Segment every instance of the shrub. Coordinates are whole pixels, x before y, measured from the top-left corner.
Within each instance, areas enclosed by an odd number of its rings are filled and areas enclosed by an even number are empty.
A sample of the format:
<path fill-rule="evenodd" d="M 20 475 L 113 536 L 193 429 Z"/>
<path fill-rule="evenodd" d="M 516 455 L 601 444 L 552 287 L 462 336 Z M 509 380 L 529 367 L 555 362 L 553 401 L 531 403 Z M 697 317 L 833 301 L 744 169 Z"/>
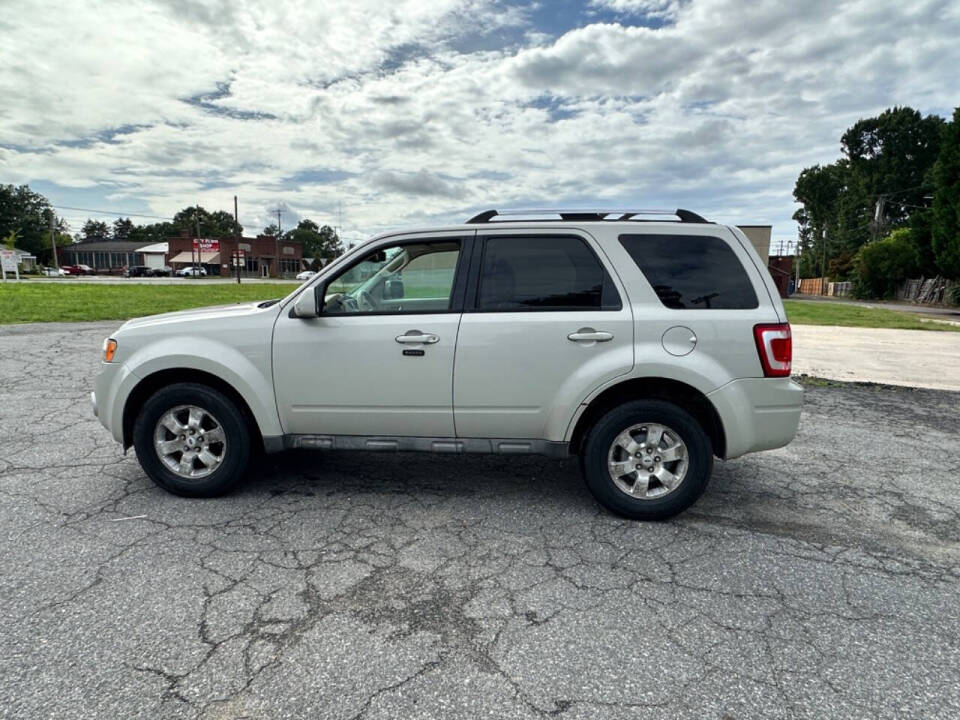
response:
<path fill-rule="evenodd" d="M 853 261 L 854 282 L 853 287 L 854 296 L 860 298 L 893 298 L 898 285 L 905 279 L 918 272 L 919 259 L 915 245 L 910 240 L 909 229 L 897 229 L 887 237 L 861 247 Z"/>

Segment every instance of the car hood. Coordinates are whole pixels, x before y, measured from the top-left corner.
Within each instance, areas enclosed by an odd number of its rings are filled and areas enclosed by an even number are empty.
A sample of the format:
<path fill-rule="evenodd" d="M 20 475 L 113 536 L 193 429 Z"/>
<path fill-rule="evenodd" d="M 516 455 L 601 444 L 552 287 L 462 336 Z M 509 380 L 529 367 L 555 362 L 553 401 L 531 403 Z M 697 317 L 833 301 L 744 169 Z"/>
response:
<path fill-rule="evenodd" d="M 199 321 L 220 321 L 242 316 L 258 313 L 275 311 L 277 306 L 275 302 L 268 305 L 263 301 L 243 303 L 205 307 L 159 314 L 129 320 L 121 326 L 120 331 L 131 330 L 160 325 L 193 323 Z"/>

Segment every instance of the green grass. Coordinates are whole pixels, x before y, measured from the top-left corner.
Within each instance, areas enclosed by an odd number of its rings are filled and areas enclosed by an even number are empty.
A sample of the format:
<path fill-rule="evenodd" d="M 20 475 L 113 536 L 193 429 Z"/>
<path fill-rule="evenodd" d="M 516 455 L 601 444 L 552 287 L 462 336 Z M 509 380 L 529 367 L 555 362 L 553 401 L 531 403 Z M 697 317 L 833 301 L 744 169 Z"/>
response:
<path fill-rule="evenodd" d="M 58 282 L 10 282 L 0 285 L 0 323 L 63 322 L 105 320 L 119 320 L 190 308 L 270 299 L 284 297 L 297 287 L 296 283 L 272 284 L 199 284 L 158 285 L 130 283 L 105 285 L 71 284 L 67 280 Z"/>
<path fill-rule="evenodd" d="M 960 326 L 934 322 L 924 322 L 915 314 L 884 309 L 868 308 L 846 303 L 822 301 L 785 300 L 784 303 L 789 321 L 794 324 L 823 325 L 875 328 L 914 329 L 936 331 L 960 331 Z"/>
<path fill-rule="evenodd" d="M 8 282 L 0 286 L 0 323 L 55 322 L 118 320 L 196 307 L 254 301 L 282 297 L 298 286 L 294 283 L 276 284 L 194 284 L 162 285 L 130 283 L 103 285 L 62 282 Z M 790 323 L 801 324 L 950 331 L 960 331 L 960 326 L 921 321 L 917 315 L 889 310 L 866 308 L 844 303 L 786 300 L 785 304 Z M 422 288 L 425 296 L 444 296 L 442 289 Z M 415 288 L 411 287 L 410 295 L 416 295 Z"/>

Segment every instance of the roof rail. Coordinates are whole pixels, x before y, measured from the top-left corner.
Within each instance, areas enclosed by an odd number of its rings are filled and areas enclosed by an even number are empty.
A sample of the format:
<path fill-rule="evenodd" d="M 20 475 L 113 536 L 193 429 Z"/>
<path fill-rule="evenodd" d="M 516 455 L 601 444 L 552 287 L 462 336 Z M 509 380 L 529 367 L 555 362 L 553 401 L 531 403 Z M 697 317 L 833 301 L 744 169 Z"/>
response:
<path fill-rule="evenodd" d="M 558 216 L 563 221 L 644 221 L 637 215 L 654 216 L 674 216 L 682 223 L 710 223 L 695 212 L 679 208 L 675 210 L 655 209 L 563 209 L 538 208 L 528 209 L 486 210 L 467 220 L 467 224 L 489 223 L 496 217 L 521 217 L 527 220 L 549 216 Z"/>

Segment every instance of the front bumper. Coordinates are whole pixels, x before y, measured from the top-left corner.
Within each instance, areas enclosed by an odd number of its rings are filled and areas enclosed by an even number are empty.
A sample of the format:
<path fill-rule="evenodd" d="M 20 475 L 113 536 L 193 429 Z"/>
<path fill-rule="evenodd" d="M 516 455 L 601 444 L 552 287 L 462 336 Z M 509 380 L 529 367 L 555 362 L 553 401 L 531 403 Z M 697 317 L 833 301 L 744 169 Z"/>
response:
<path fill-rule="evenodd" d="M 109 363 L 101 362 L 101 369 L 95 380 L 95 388 L 91 395 L 94 414 L 117 442 L 123 443 L 123 407 L 131 390 L 138 380 L 126 367 L 123 363 L 117 361 Z"/>
<path fill-rule="evenodd" d="M 782 447 L 792 441 L 798 430 L 802 410 L 803 388 L 789 378 L 743 378 L 728 383 L 708 394 L 721 419 L 726 439 L 725 459 L 731 459 L 747 453 Z"/>

